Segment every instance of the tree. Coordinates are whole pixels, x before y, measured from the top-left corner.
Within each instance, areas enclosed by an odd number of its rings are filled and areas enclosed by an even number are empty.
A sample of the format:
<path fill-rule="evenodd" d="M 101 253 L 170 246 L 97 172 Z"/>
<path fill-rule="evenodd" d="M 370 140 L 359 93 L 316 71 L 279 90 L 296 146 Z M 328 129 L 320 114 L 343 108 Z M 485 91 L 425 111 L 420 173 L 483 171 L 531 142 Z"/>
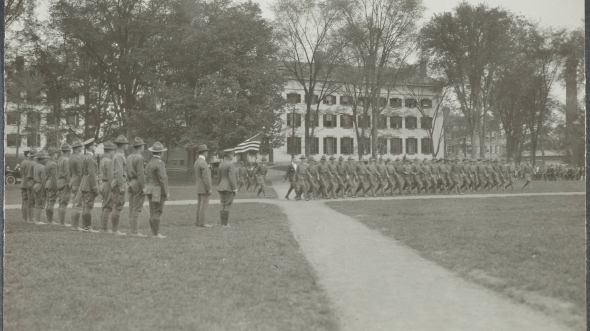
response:
<path fill-rule="evenodd" d="M 305 108 L 304 131 L 305 154 L 310 155 L 311 138 L 313 139 L 319 117 L 320 105 L 328 97 L 342 86 L 340 82 L 334 79 L 335 73 L 341 63 L 341 55 L 346 39 L 339 38 L 337 32 L 341 27 L 343 15 L 342 7 L 344 2 L 340 0 L 277 0 L 272 7 L 275 17 L 274 25 L 277 31 L 281 61 L 289 76 L 293 77 L 303 88 Z"/>

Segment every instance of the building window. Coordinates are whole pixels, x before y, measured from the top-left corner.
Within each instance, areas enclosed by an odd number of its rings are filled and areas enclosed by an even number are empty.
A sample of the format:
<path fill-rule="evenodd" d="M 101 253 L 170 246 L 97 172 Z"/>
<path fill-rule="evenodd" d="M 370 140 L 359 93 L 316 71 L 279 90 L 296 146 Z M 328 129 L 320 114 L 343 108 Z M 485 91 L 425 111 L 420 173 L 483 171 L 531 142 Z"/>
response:
<path fill-rule="evenodd" d="M 417 117 L 411 116 L 409 116 L 405 118 L 406 125 L 405 126 L 406 129 L 416 129 L 417 127 Z"/>
<path fill-rule="evenodd" d="M 417 153 L 417 138 L 406 138 L 406 154 L 411 155 L 413 155 Z"/>
<path fill-rule="evenodd" d="M 433 150 L 432 141 L 432 139 L 428 138 L 422 138 L 421 141 L 421 150 L 422 154 L 428 154 L 426 155 L 432 154 Z"/>
<path fill-rule="evenodd" d="M 432 108 L 432 100 L 428 99 L 422 99 L 421 101 L 422 107 L 423 109 Z"/>
<path fill-rule="evenodd" d="M 292 104 L 301 103 L 301 95 L 296 93 L 289 93 L 291 94 L 287 94 L 287 102 Z"/>
<path fill-rule="evenodd" d="M 496 154 L 500 153 L 500 146 L 496 145 L 495 147 L 496 151 Z"/>
<path fill-rule="evenodd" d="M 313 95 L 312 99 L 311 100 L 311 104 L 318 104 L 319 102 L 319 100 L 318 95 Z M 306 103 L 308 102 L 309 98 L 308 94 L 307 96 L 306 94 Z"/>
<path fill-rule="evenodd" d="M 403 143 L 401 138 L 391 138 L 390 141 L 391 146 L 390 147 L 390 153 L 394 155 L 404 154 L 403 153 Z"/>
<path fill-rule="evenodd" d="M 35 127 L 39 125 L 40 123 L 41 115 L 40 113 L 30 112 L 28 113 L 27 114 L 27 126 L 30 127 Z"/>
<path fill-rule="evenodd" d="M 349 129 L 353 127 L 353 119 L 352 115 L 348 115 L 344 114 L 340 116 L 341 118 L 340 123 L 341 121 L 341 127 L 343 128 L 347 128 Z"/>
<path fill-rule="evenodd" d="M 180 161 L 180 165 L 183 166 L 185 165 L 185 160 L 181 159 Z"/>
<path fill-rule="evenodd" d="M 56 118 L 52 112 L 45 114 L 45 122 L 47 126 L 55 126 L 55 122 Z"/>
<path fill-rule="evenodd" d="M 70 126 L 78 126 L 79 124 L 79 116 L 76 114 L 71 114 L 66 117 L 66 124 Z"/>
<path fill-rule="evenodd" d="M 301 154 L 301 137 L 287 137 L 287 154 L 293 154 L 291 155 L 297 154 Z"/>
<path fill-rule="evenodd" d="M 387 127 L 387 116 L 383 115 L 379 115 L 378 117 L 377 124 L 378 129 L 386 129 Z"/>
<path fill-rule="evenodd" d="M 490 153 L 489 145 L 486 145 L 486 153 Z"/>
<path fill-rule="evenodd" d="M 379 106 L 382 107 L 386 107 L 387 105 L 387 98 L 383 97 L 380 97 L 379 100 Z"/>
<path fill-rule="evenodd" d="M 323 138 L 324 150 L 324 154 L 330 155 L 337 154 L 337 138 L 333 137 L 325 137 Z"/>
<path fill-rule="evenodd" d="M 292 126 L 299 127 L 301 126 L 301 114 L 294 114 L 290 113 L 292 114 L 287 114 L 287 126 L 290 127 L 294 127 Z M 294 117 L 295 121 L 293 121 L 293 116 L 296 116 Z"/>
<path fill-rule="evenodd" d="M 317 113 L 316 112 L 314 116 L 314 114 L 310 114 L 310 127 L 318 127 L 319 125 L 319 114 Z"/>
<path fill-rule="evenodd" d="M 341 96 L 340 99 L 340 104 L 343 105 L 351 105 L 352 103 L 352 98 L 349 96 Z"/>
<path fill-rule="evenodd" d="M 362 97 L 358 97 L 358 105 L 362 107 L 364 107 L 366 105 L 367 107 L 370 106 L 370 101 L 372 101 L 368 98 Z"/>
<path fill-rule="evenodd" d="M 9 125 L 17 125 L 18 123 L 18 113 L 16 112 L 8 112 L 7 115 L 6 124 Z"/>
<path fill-rule="evenodd" d="M 405 107 L 408 108 L 415 108 L 417 105 L 417 103 L 415 99 L 405 99 Z"/>
<path fill-rule="evenodd" d="M 421 128 L 424 129 L 432 129 L 432 117 L 426 116 L 425 116 L 421 118 Z"/>
<path fill-rule="evenodd" d="M 325 96 L 323 103 L 327 105 L 335 105 L 337 100 L 336 97 L 337 96 L 327 95 L 329 96 Z"/>
<path fill-rule="evenodd" d="M 41 135 L 39 134 L 31 133 L 27 135 L 27 147 L 36 147 L 40 146 L 41 139 Z"/>
<path fill-rule="evenodd" d="M 390 106 L 394 108 L 401 108 L 402 106 L 402 99 L 400 98 L 391 98 L 390 101 Z"/>
<path fill-rule="evenodd" d="M 364 155 L 372 154 L 371 151 L 371 142 L 370 138 L 366 137 L 363 137 L 359 142 L 359 147 L 358 145 L 359 152 L 360 152 Z"/>
<path fill-rule="evenodd" d="M 323 122 L 324 120 L 323 126 L 327 128 L 333 128 L 337 127 L 337 116 L 335 115 L 329 114 L 325 114 L 324 117 Z"/>
<path fill-rule="evenodd" d="M 394 129 L 401 129 L 402 127 L 402 117 L 400 116 L 391 116 L 390 121 L 390 127 Z"/>
<path fill-rule="evenodd" d="M 381 155 L 387 154 L 387 139 L 385 138 L 378 138 L 377 144 L 376 149 L 377 147 L 377 153 Z"/>
<path fill-rule="evenodd" d="M 310 140 L 309 154 L 315 155 L 319 154 L 319 138 L 317 137 L 312 137 Z"/>
<path fill-rule="evenodd" d="M 341 154 L 348 155 L 352 155 L 354 152 L 354 138 L 344 137 L 340 139 L 341 141 Z"/>
<path fill-rule="evenodd" d="M 358 126 L 366 129 L 371 127 L 370 115 L 359 115 L 358 118 Z"/>
<path fill-rule="evenodd" d="M 495 152 L 495 148 L 494 150 L 495 146 L 493 145 L 491 145 L 490 152 L 493 154 Z"/>
<path fill-rule="evenodd" d="M 7 142 L 7 146 L 10 147 L 15 147 L 20 145 L 20 142 L 18 138 L 19 137 L 18 134 L 7 134 L 6 140 Z"/>

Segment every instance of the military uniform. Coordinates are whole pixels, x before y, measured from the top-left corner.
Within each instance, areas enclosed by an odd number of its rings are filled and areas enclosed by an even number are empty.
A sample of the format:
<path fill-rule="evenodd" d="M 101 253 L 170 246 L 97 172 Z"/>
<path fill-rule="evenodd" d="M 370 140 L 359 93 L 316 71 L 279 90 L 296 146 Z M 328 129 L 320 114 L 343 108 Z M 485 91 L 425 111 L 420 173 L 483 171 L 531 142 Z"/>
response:
<path fill-rule="evenodd" d="M 147 184 L 144 191 L 148 199 L 150 214 L 149 222 L 152 233 L 156 238 L 166 238 L 160 234 L 160 219 L 163 212 L 165 202 L 169 195 L 168 180 L 164 163 L 161 159 L 161 155 L 154 154 L 146 167 L 146 174 Z M 161 153 L 167 150 L 160 142 L 156 142 L 153 147 L 148 149 L 150 152 Z M 234 179 L 234 186 L 235 184 L 235 177 Z"/>
<path fill-rule="evenodd" d="M 328 167 L 325 162 L 326 161 L 326 157 L 324 154 L 321 158 L 320 163 L 318 166 L 319 184 L 319 190 L 323 197 L 329 199 L 328 195 L 327 190 L 330 184 L 331 175 L 329 172 Z"/>
<path fill-rule="evenodd" d="M 34 192 L 35 177 L 34 179 L 35 170 L 34 170 L 37 163 L 35 158 L 37 157 L 36 152 L 35 155 L 29 162 L 27 174 L 23 174 L 23 180 L 27 182 L 27 200 L 29 204 L 28 208 L 29 212 L 29 216 L 32 221 L 36 222 L 35 216 L 36 212 L 35 191 Z"/>
<path fill-rule="evenodd" d="M 25 222 L 32 222 L 33 216 L 31 213 L 30 204 L 28 198 L 29 193 L 28 186 L 28 180 L 27 176 L 29 171 L 29 167 L 33 164 L 29 158 L 33 158 L 36 153 L 37 152 L 33 149 L 29 151 L 28 150 L 29 156 L 25 155 L 25 159 L 21 162 L 20 166 L 21 176 L 21 181 L 20 186 L 22 203 L 21 206 L 22 215 Z"/>
<path fill-rule="evenodd" d="M 83 203 L 82 215 L 83 225 L 83 230 L 89 232 L 99 232 L 92 229 L 91 225 L 92 221 L 92 215 L 91 213 L 94 206 L 94 202 L 99 193 L 97 182 L 97 171 L 98 165 L 93 152 L 87 149 L 86 153 L 83 160 L 81 172 L 82 176 L 80 183 L 80 191 L 82 195 Z M 94 139 L 90 139 L 84 143 L 86 147 L 94 143 Z"/>
<path fill-rule="evenodd" d="M 356 190 L 354 194 L 356 196 L 360 190 L 363 190 L 363 196 L 365 196 L 367 192 L 367 188 L 366 179 L 371 177 L 369 176 L 371 176 L 368 172 L 363 160 L 359 160 L 355 168 L 356 175 L 358 179 L 358 185 Z"/>
<path fill-rule="evenodd" d="M 329 191 L 331 194 L 332 198 L 337 199 L 336 190 L 339 184 L 339 177 L 337 168 L 336 164 L 334 164 L 335 157 L 331 155 L 330 160 L 330 161 L 327 166 L 330 175 L 329 180 L 330 185 L 329 187 Z"/>
<path fill-rule="evenodd" d="M 378 174 L 377 179 L 378 184 L 377 185 L 376 191 L 379 191 L 381 188 L 382 196 L 385 197 L 385 190 L 387 186 L 387 181 L 389 176 L 387 172 L 387 169 L 381 158 L 375 166 L 376 170 L 377 174 Z"/>
<path fill-rule="evenodd" d="M 111 182 L 111 199 L 113 203 L 113 209 L 111 215 L 112 230 L 118 235 L 125 235 L 125 233 L 119 231 L 118 226 L 120 222 L 120 215 L 125 204 L 125 193 L 127 190 L 127 163 L 126 158 L 123 152 L 118 150 L 114 153 L 113 160 L 113 178 Z M 120 150 L 122 148 L 130 142 L 123 136 L 121 135 L 115 139 L 115 143 Z"/>
<path fill-rule="evenodd" d="M 463 181 L 463 168 L 458 159 L 455 159 L 455 163 L 451 166 L 451 170 L 452 184 L 449 190 L 449 194 L 451 194 L 453 189 L 456 187 L 459 194 L 463 194 L 461 191 L 461 185 Z"/>
<path fill-rule="evenodd" d="M 407 187 L 410 195 L 411 193 L 412 195 L 412 179 L 411 181 L 412 173 L 412 168 L 410 164 L 410 160 L 409 159 L 405 159 L 402 168 L 402 173 L 404 184 L 403 191 Z"/>
<path fill-rule="evenodd" d="M 357 177 L 356 170 L 356 166 L 354 162 L 354 159 L 351 155 L 348 159 L 348 161 L 344 166 L 346 174 L 346 184 L 344 192 L 345 195 L 348 190 L 350 190 L 350 196 L 355 197 L 356 197 L 356 181 Z"/>
<path fill-rule="evenodd" d="M 58 188 L 57 177 L 58 173 L 57 164 L 53 156 L 59 151 L 55 148 L 51 146 L 48 151 L 50 158 L 47 162 L 45 166 L 45 176 L 46 180 L 45 185 L 46 197 L 47 201 L 46 208 L 46 212 L 47 222 L 50 224 L 59 224 L 53 220 L 54 211 L 54 207 L 57 201 Z"/>
<path fill-rule="evenodd" d="M 396 179 L 397 175 L 395 168 L 391 162 L 391 159 L 388 158 L 385 164 L 387 180 L 387 185 L 388 185 L 384 190 L 384 194 L 386 189 L 390 189 L 391 191 L 391 196 L 394 197 L 395 195 L 394 190 L 395 192 L 396 186 L 396 182 L 395 177 Z"/>
<path fill-rule="evenodd" d="M 297 198 L 297 194 L 298 190 L 297 183 L 297 172 L 296 174 L 297 165 L 294 158 L 292 158 L 292 162 L 291 163 L 288 167 L 283 181 L 289 180 L 290 185 L 286 195 L 285 197 L 288 201 L 290 192 L 295 190 L 296 200 Z"/>
<path fill-rule="evenodd" d="M 418 195 L 419 194 L 420 194 L 423 187 L 423 183 L 420 174 L 420 166 L 416 164 L 416 160 L 412 160 L 411 163 L 411 173 L 410 180 L 412 184 L 412 189 L 414 187 L 416 187 Z"/>
<path fill-rule="evenodd" d="M 41 151 L 36 155 L 37 161 L 32 169 L 34 182 L 33 187 L 35 208 L 34 221 L 37 224 L 47 224 L 43 222 L 42 223 L 41 218 L 42 210 L 45 209 L 46 201 L 46 192 L 44 187 L 47 180 L 44 163 L 42 163 L 44 159 L 47 159 L 47 156 L 44 151 Z"/>
<path fill-rule="evenodd" d="M 69 183 L 71 179 L 69 168 L 69 156 L 63 155 L 58 159 L 57 168 L 57 185 L 58 193 L 59 213 L 60 225 L 69 227 L 70 225 L 65 223 L 65 220 L 67 211 L 67 207 L 69 203 L 71 194 Z M 71 151 L 71 147 L 65 142 L 61 147 L 62 152 L 67 152 Z"/>
<path fill-rule="evenodd" d="M 237 174 L 238 192 L 245 184 L 248 188 L 248 181 L 246 168 L 245 168 L 243 163 L 241 161 L 237 164 L 239 164 L 239 167 L 237 169 Z"/>
<path fill-rule="evenodd" d="M 252 167 L 251 165 L 250 168 L 246 169 L 246 178 L 247 184 L 246 190 L 247 192 L 250 187 L 251 186 L 255 186 L 254 169 L 253 165 Z"/>
<path fill-rule="evenodd" d="M 145 198 L 144 190 L 146 183 L 144 165 L 144 159 L 141 153 L 136 150 L 134 153 L 127 156 L 127 177 L 129 181 L 129 185 L 128 189 L 129 195 L 129 217 L 132 235 L 144 236 L 138 232 L 138 220 L 139 216 L 142 211 Z M 145 144 L 141 138 L 135 137 L 132 146 L 137 147 L 145 145 Z"/>
<path fill-rule="evenodd" d="M 100 182 L 99 191 L 102 198 L 101 228 L 103 232 L 110 232 L 108 228 L 109 219 L 114 205 L 112 190 L 112 184 L 114 181 L 114 167 L 113 162 L 107 151 L 111 151 L 115 149 L 114 143 L 109 142 L 104 142 L 104 149 L 105 153 L 101 159 L 99 168 L 100 178 Z M 118 224 L 112 223 L 112 232 L 116 232 Z"/>
<path fill-rule="evenodd" d="M 404 168 L 403 164 L 399 158 L 396 158 L 396 159 L 393 166 L 394 166 L 396 174 L 395 181 L 396 181 L 396 185 L 399 190 L 400 195 L 404 196 L 404 189 L 405 183 L 403 175 L 404 169 Z"/>
<path fill-rule="evenodd" d="M 310 163 L 308 167 L 308 171 L 310 175 L 308 179 L 309 188 L 307 194 L 313 193 L 314 199 L 318 199 L 319 181 L 319 176 L 318 167 L 314 160 L 313 156 L 310 156 L 310 160 L 309 158 Z"/>
<path fill-rule="evenodd" d="M 303 194 L 306 200 L 309 200 L 307 183 L 311 175 L 308 170 L 308 166 L 305 161 L 306 159 L 305 155 L 300 156 L 301 161 L 298 166 L 296 171 L 297 185 L 298 189 L 296 198 L 299 200 Z"/>
<path fill-rule="evenodd" d="M 426 162 L 428 161 L 425 159 L 420 167 L 420 174 L 423 185 L 423 187 L 427 194 L 430 192 L 430 189 L 432 181 L 431 180 L 432 176 L 430 167 Z"/>
<path fill-rule="evenodd" d="M 75 148 L 79 147 L 83 147 L 83 143 L 79 140 L 75 140 L 72 144 L 73 151 L 68 161 L 70 177 L 70 180 L 69 184 L 71 193 L 72 207 L 72 225 L 75 230 L 83 230 L 79 226 L 79 222 L 81 214 L 82 208 L 82 194 L 79 189 L 82 176 L 81 169 L 82 171 L 83 157 Z"/>
<path fill-rule="evenodd" d="M 254 172 L 255 176 L 256 176 L 257 184 L 260 188 L 257 194 L 257 198 L 261 192 L 265 198 L 268 198 L 265 192 L 265 182 L 268 171 L 268 166 L 267 168 L 266 161 L 267 161 L 265 157 L 262 158 L 262 163 L 257 166 Z"/>
<path fill-rule="evenodd" d="M 338 185 L 336 190 L 336 194 L 338 194 L 341 190 L 342 192 L 342 197 L 343 199 L 346 195 L 346 191 L 347 185 L 346 181 L 347 179 L 347 175 L 346 164 L 342 161 L 345 159 L 341 156 L 340 155 L 339 160 L 339 161 L 336 165 L 337 183 Z"/>

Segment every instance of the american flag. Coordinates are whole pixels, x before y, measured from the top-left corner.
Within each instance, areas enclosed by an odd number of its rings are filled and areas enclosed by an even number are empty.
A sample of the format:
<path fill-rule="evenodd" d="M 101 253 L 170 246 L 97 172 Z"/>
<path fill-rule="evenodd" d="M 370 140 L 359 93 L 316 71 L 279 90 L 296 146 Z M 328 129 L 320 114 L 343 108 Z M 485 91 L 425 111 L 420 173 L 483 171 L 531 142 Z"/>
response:
<path fill-rule="evenodd" d="M 250 138 L 236 146 L 233 150 L 234 153 L 243 153 L 249 151 L 259 151 L 261 142 L 261 133 L 258 134 L 254 136 L 255 137 Z"/>

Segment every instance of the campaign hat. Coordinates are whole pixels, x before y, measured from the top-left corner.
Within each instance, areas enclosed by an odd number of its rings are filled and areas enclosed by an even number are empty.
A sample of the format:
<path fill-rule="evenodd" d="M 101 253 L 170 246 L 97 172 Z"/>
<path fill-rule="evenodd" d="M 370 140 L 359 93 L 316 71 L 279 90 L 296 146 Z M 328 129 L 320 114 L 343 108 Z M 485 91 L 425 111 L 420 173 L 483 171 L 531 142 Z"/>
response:
<path fill-rule="evenodd" d="M 398 157 L 394 160 L 396 161 L 400 161 L 402 160 Z"/>
<path fill-rule="evenodd" d="M 300 159 L 303 160 L 303 159 L 307 159 L 308 158 L 304 155 L 301 155 Z"/>
<path fill-rule="evenodd" d="M 61 150 L 64 151 L 70 151 L 71 149 L 70 145 L 66 142 L 64 142 L 61 146 Z"/>
<path fill-rule="evenodd" d="M 108 150 L 115 150 L 116 148 L 116 147 L 112 142 L 108 141 L 103 144 L 103 148 L 105 151 Z"/>
<path fill-rule="evenodd" d="M 309 159 L 309 161 L 315 161 L 315 158 L 312 156 L 310 156 Z"/>
<path fill-rule="evenodd" d="M 150 148 L 148 148 L 149 151 L 154 152 L 162 152 L 167 151 L 167 148 L 166 148 L 158 141 L 154 143 L 154 145 Z"/>
<path fill-rule="evenodd" d="M 47 154 L 49 155 L 54 154 L 59 152 L 59 150 L 57 148 L 53 147 L 49 147 L 48 150 Z"/>
<path fill-rule="evenodd" d="M 36 156 L 36 159 L 44 159 L 48 158 L 48 156 L 45 152 L 45 151 L 41 150 L 43 151 L 39 151 Z"/>
<path fill-rule="evenodd" d="M 35 148 L 31 148 L 29 151 L 29 155 L 28 155 L 29 157 L 36 156 L 38 152 L 37 151 Z"/>
<path fill-rule="evenodd" d="M 329 159 L 331 160 L 335 160 L 337 158 L 333 155 L 331 155 Z"/>
<path fill-rule="evenodd" d="M 206 145 L 207 144 L 200 144 L 202 145 L 198 145 L 196 152 L 196 153 L 200 153 L 205 151 L 209 151 L 209 150 Z"/>
<path fill-rule="evenodd" d="M 129 144 L 129 142 L 125 136 L 123 135 L 119 135 L 114 141 L 114 143 L 119 144 Z"/>
<path fill-rule="evenodd" d="M 348 158 L 349 162 L 350 160 L 354 160 L 354 157 L 353 156 L 349 156 Z"/>
<path fill-rule="evenodd" d="M 341 156 L 337 159 L 340 161 L 344 160 L 344 158 L 345 157 Z"/>
<path fill-rule="evenodd" d="M 83 146 L 85 147 L 94 143 L 95 139 L 93 138 L 91 138 L 87 140 L 82 143 Z"/>
<path fill-rule="evenodd" d="M 79 139 L 75 139 L 72 143 L 71 147 L 74 148 L 78 147 L 82 147 L 84 146 L 83 142 Z"/>
<path fill-rule="evenodd" d="M 131 144 L 135 147 L 136 146 L 146 145 L 146 144 L 141 138 L 137 137 L 135 137 L 133 141 L 133 144 Z"/>
<path fill-rule="evenodd" d="M 327 160 L 326 155 L 322 155 L 321 159 L 319 160 L 326 160 L 326 158 Z"/>

